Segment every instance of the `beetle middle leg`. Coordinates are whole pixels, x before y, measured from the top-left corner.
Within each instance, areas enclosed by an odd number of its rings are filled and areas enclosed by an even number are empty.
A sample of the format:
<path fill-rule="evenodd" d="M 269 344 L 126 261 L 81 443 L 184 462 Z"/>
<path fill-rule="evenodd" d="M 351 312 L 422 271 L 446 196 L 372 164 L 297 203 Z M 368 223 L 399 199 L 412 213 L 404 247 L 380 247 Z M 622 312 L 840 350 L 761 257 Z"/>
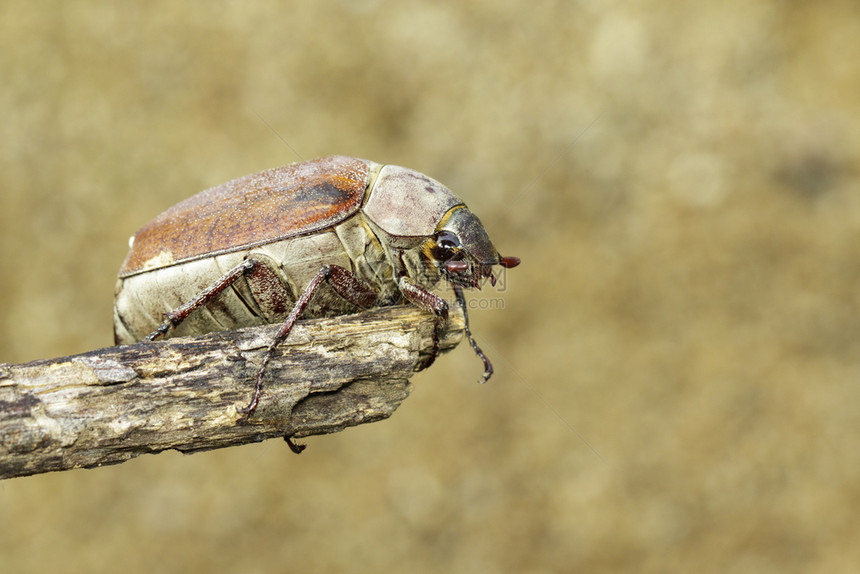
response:
<path fill-rule="evenodd" d="M 313 278 L 299 297 L 275 338 L 268 348 L 257 374 L 254 396 L 249 404 L 242 408 L 237 412 L 249 414 L 253 413 L 258 404 L 262 389 L 263 377 L 267 366 L 275 349 L 289 334 L 297 320 L 305 310 L 324 281 L 328 283 L 338 294 L 351 303 L 363 308 L 371 306 L 379 296 L 345 268 L 333 264 L 323 266 Z"/>

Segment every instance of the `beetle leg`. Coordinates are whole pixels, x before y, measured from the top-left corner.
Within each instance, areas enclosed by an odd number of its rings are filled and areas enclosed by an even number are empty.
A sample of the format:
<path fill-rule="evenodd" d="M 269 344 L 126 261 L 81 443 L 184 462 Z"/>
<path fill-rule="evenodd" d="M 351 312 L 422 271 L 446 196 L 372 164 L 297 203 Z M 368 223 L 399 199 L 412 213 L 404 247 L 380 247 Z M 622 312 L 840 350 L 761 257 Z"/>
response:
<path fill-rule="evenodd" d="M 356 306 L 366 309 L 372 306 L 378 300 L 378 293 L 357 278 L 353 273 L 342 267 L 337 265 L 330 265 L 329 275 L 327 279 L 332 288 L 345 299 Z"/>
<path fill-rule="evenodd" d="M 245 281 L 250 292 L 251 298 L 259 310 L 260 316 L 265 323 L 280 323 L 294 304 L 293 297 L 287 285 L 286 277 L 278 273 L 280 266 L 277 261 L 263 254 L 255 253 L 249 255 L 247 259 L 251 259 L 259 263 L 245 275 Z"/>
<path fill-rule="evenodd" d="M 275 349 L 289 334 L 295 323 L 305 310 L 323 282 L 327 281 L 336 292 L 355 305 L 365 308 L 373 304 L 377 298 L 377 294 L 364 284 L 348 270 L 338 265 L 324 265 L 312 279 L 297 300 L 278 333 L 268 348 L 257 374 L 254 396 L 249 404 L 237 411 L 241 413 L 252 414 L 258 405 L 262 389 L 263 377 L 267 366 Z"/>
<path fill-rule="evenodd" d="M 175 326 L 169 318 L 169 313 L 164 315 L 168 318 L 160 325 L 159 325 L 155 331 L 146 336 L 145 341 L 153 341 L 159 336 L 164 336 L 169 331 L 171 327 Z"/>
<path fill-rule="evenodd" d="M 253 270 L 260 263 L 251 259 L 246 259 L 235 267 L 189 302 L 165 314 L 165 321 L 153 332 L 146 337 L 146 341 L 152 341 L 159 336 L 164 336 L 172 328 L 176 327 L 195 310 L 203 306 L 210 300 L 223 291 L 243 275 Z"/>
<path fill-rule="evenodd" d="M 448 316 L 448 303 L 442 298 L 419 285 L 407 276 L 402 276 L 398 282 L 399 289 L 406 299 L 423 310 L 435 314 L 435 319 L 433 337 L 433 346 L 429 357 L 421 364 L 417 366 L 416 370 L 423 370 L 431 366 L 438 355 L 440 341 Z"/>
<path fill-rule="evenodd" d="M 306 447 L 306 445 L 293 442 L 292 437 L 285 434 L 284 440 L 292 451 L 296 454 L 300 454 Z"/>
<path fill-rule="evenodd" d="M 441 297 L 435 294 L 423 287 L 407 276 L 402 276 L 398 282 L 398 286 L 401 292 L 408 301 L 425 311 L 429 312 L 441 317 L 446 321 L 448 316 L 448 303 Z"/>
<path fill-rule="evenodd" d="M 465 332 L 471 346 L 476 354 L 482 361 L 484 365 L 484 372 L 479 382 L 486 383 L 494 373 L 493 366 L 488 358 L 477 344 L 473 337 L 470 328 L 466 304 L 461 285 L 452 284 L 457 300 L 463 311 L 465 323 Z"/>

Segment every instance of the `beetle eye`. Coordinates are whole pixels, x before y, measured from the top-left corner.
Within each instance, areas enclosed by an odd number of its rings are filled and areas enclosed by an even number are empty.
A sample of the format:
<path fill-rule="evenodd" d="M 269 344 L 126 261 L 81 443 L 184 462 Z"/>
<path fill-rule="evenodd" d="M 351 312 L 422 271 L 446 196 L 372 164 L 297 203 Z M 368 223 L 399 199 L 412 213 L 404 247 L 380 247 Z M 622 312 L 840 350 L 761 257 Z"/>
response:
<path fill-rule="evenodd" d="M 433 257 L 439 261 L 446 261 L 452 258 L 459 252 L 460 246 L 459 239 L 453 233 L 446 231 L 441 231 L 436 234 L 435 240 L 436 244 L 432 249 Z"/>

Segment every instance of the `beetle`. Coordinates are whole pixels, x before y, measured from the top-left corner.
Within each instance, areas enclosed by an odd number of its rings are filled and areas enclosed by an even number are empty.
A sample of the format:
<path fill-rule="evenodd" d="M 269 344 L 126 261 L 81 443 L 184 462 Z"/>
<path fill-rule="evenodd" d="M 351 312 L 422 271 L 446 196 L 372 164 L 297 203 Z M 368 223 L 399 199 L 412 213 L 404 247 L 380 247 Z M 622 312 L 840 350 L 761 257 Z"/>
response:
<path fill-rule="evenodd" d="M 251 415 L 259 404 L 266 367 L 277 345 L 287 337 L 298 317 L 333 316 L 406 301 L 437 316 L 433 352 L 420 368 L 430 366 L 438 351 L 438 340 L 448 312 L 448 302 L 430 290 L 444 279 L 452 286 L 459 306 L 466 312 L 463 288 L 479 287 L 484 278 L 495 284 L 494 265 L 512 269 L 521 260 L 499 255 L 478 218 L 446 186 L 412 169 L 343 156 L 333 156 L 279 167 L 230 181 L 192 196 L 154 218 L 129 239 L 129 251 L 119 271 L 114 304 L 114 334 L 117 345 L 172 336 L 186 336 L 269 323 L 283 324 L 258 367 L 253 397 L 239 412 Z M 493 373 L 492 364 L 473 339 L 466 314 L 465 332 L 472 347 L 485 366 L 481 382 L 486 382 Z"/>

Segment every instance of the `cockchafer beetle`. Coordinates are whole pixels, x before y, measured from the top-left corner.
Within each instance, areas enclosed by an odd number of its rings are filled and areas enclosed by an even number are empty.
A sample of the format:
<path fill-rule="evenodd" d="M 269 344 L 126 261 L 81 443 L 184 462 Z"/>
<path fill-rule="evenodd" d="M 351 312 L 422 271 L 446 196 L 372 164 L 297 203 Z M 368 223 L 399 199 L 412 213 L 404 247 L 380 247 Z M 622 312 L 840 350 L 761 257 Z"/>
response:
<path fill-rule="evenodd" d="M 500 256 L 477 217 L 445 185 L 408 168 L 337 156 L 288 165 L 240 178 L 199 193 L 165 211 L 140 229 L 129 241 L 130 250 L 119 272 L 114 305 L 115 342 L 123 344 L 165 336 L 192 335 L 282 321 L 282 327 L 271 343 L 258 370 L 253 399 L 238 412 L 252 414 L 259 403 L 266 367 L 275 348 L 286 338 L 298 317 L 332 316 L 407 301 L 438 317 L 433 353 L 421 367 L 426 369 L 436 357 L 440 328 L 447 317 L 448 303 L 430 290 L 443 278 L 451 284 L 459 305 L 466 311 L 463 287 L 476 287 L 486 277 L 494 284 L 493 265 L 511 268 L 519 264 L 519 258 Z M 472 347 L 484 364 L 483 383 L 493 374 L 492 365 L 472 337 L 466 313 L 466 333 Z"/>

